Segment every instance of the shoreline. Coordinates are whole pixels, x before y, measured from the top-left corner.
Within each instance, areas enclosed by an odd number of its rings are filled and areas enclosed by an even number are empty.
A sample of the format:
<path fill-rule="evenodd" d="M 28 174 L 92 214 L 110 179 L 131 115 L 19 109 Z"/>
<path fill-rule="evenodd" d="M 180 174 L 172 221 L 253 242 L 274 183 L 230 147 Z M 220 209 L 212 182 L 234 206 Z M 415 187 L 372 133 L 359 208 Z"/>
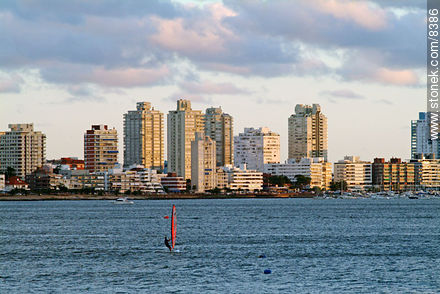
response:
<path fill-rule="evenodd" d="M 294 193 L 272 194 L 244 194 L 222 195 L 187 194 L 148 195 L 88 195 L 84 194 L 62 195 L 4 195 L 0 195 L 0 201 L 43 201 L 64 200 L 68 201 L 75 200 L 115 200 L 121 197 L 126 197 L 132 200 L 163 200 L 208 199 L 254 199 L 277 198 L 313 198 L 316 194 L 306 193 L 300 193 L 302 194 Z"/>

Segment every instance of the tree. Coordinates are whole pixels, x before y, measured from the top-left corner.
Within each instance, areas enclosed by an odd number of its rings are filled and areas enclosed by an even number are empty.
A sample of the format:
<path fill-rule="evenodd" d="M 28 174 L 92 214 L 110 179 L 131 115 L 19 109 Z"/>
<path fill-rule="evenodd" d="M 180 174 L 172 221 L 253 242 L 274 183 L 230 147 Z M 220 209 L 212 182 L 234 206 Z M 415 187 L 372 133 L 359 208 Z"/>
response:
<path fill-rule="evenodd" d="M 342 189 L 343 191 L 347 190 L 347 182 L 343 180 L 344 181 L 337 181 L 339 182 L 332 181 L 330 184 L 330 190 L 333 191 L 341 190 L 341 182 L 342 184 Z"/>
<path fill-rule="evenodd" d="M 288 177 L 283 175 L 271 175 L 268 179 L 269 184 L 279 186 L 277 187 L 282 187 L 288 185 L 290 186 L 292 183 Z"/>
<path fill-rule="evenodd" d="M 16 176 L 16 170 L 12 167 L 7 167 L 5 174 L 5 176 L 6 182 L 10 177 L 15 176 Z"/>
<path fill-rule="evenodd" d="M 190 179 L 186 179 L 186 192 L 190 192 L 191 188 L 191 180 Z"/>
<path fill-rule="evenodd" d="M 317 194 L 321 193 L 322 189 L 320 187 L 316 186 L 315 186 L 312 188 L 314 193 Z"/>
<path fill-rule="evenodd" d="M 303 175 L 297 175 L 295 176 L 294 187 L 296 188 L 303 189 L 309 185 L 310 185 L 311 181 L 311 178 Z"/>

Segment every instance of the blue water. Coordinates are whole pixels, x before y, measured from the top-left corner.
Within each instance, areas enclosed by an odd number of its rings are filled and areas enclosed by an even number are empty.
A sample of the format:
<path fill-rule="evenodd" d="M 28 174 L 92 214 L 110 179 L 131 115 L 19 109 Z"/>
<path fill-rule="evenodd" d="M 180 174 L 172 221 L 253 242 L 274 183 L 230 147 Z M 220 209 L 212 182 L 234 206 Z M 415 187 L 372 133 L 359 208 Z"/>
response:
<path fill-rule="evenodd" d="M 134 205 L 115 205 L 108 201 L 0 202 L 0 293 L 27 293 L 31 292 L 56 293 L 296 293 L 440 293 L 440 200 L 405 200 L 344 199 L 328 200 L 298 199 L 236 199 L 223 200 L 136 201 Z M 177 206 L 178 226 L 177 252 L 170 253 L 163 243 L 164 234 L 169 235 L 169 220 L 163 217 L 170 214 L 172 203 Z M 272 274 L 264 274 L 264 269 L 271 269 Z M 264 254 L 267 258 L 257 258 Z"/>

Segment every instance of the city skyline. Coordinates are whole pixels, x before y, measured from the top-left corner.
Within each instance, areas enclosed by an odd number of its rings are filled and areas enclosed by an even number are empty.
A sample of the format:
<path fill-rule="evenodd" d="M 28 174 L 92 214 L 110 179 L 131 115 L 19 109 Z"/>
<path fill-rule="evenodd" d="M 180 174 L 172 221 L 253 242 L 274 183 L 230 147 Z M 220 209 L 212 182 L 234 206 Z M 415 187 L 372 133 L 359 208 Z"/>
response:
<path fill-rule="evenodd" d="M 234 118 L 234 135 L 238 135 L 246 127 L 267 127 L 280 135 L 281 163 L 287 158 L 287 119 L 293 113 L 296 104 L 320 104 L 328 120 L 328 160 L 333 163 L 347 155 L 356 155 L 369 161 L 376 157 L 410 159 L 411 121 L 417 118 L 419 112 L 426 111 L 425 98 L 425 9 L 423 1 L 317 1 L 273 2 L 269 5 L 264 2 L 169 1 L 129 2 L 125 7 L 96 4 L 92 9 L 82 2 L 61 3 L 48 11 L 44 3 L 36 1 L 34 5 L 16 5 L 5 1 L 0 7 L 1 39 L 0 58 L 0 130 L 6 130 L 9 123 L 33 123 L 36 129 L 47 135 L 47 159 L 74 156 L 81 158 L 83 153 L 82 133 L 92 125 L 104 124 L 118 129 L 119 142 L 123 142 L 123 114 L 133 109 L 137 102 L 148 101 L 164 114 L 174 108 L 175 101 L 180 98 L 191 100 L 194 109 L 220 107 Z M 274 15 L 278 15 L 276 24 L 266 25 Z"/>

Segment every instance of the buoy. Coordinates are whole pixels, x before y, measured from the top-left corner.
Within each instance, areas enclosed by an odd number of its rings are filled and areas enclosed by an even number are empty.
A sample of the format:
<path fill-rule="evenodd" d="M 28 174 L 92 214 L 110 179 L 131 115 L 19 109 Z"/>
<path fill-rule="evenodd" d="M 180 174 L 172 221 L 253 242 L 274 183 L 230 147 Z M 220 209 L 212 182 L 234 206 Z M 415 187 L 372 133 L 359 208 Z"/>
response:
<path fill-rule="evenodd" d="M 265 269 L 264 272 L 264 274 L 271 274 L 271 270 L 269 269 Z"/>
<path fill-rule="evenodd" d="M 257 257 L 259 258 L 266 258 L 266 255 L 264 254 L 262 254 Z"/>
<path fill-rule="evenodd" d="M 164 219 L 169 219 L 169 216 L 164 216 Z"/>

